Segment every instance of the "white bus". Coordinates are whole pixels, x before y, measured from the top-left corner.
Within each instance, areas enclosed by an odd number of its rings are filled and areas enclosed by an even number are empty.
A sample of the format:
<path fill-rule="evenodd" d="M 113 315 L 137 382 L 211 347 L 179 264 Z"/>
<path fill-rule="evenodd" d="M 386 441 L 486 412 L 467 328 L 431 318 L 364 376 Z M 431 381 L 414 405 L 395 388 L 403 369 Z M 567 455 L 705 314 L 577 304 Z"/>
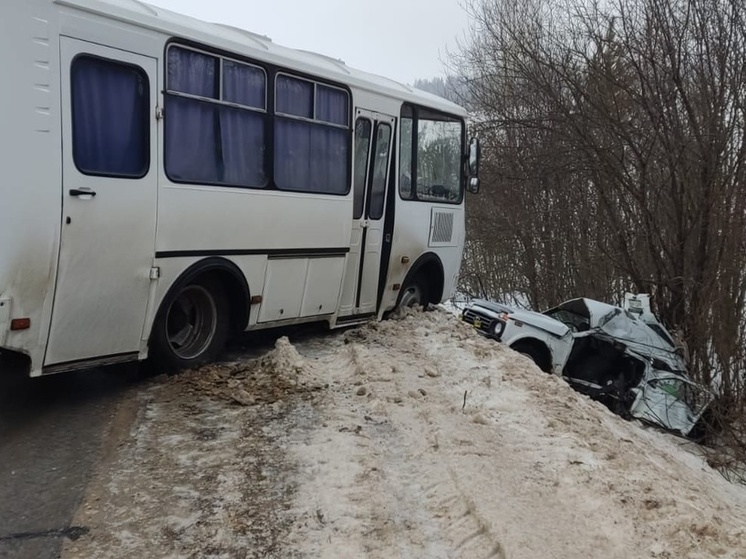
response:
<path fill-rule="evenodd" d="M 154 357 L 168 369 L 192 366 L 215 358 L 231 329 L 252 330 L 313 321 L 326 322 L 332 328 L 380 318 L 398 306 L 444 301 L 455 290 L 464 244 L 464 190 L 478 191 L 478 143 L 466 144 L 465 111 L 457 105 L 390 80 L 349 68 L 342 61 L 276 45 L 268 38 L 227 26 L 206 23 L 133 0 L 3 0 L 0 22 L 0 190 L 3 202 L 0 223 L 0 352 L 18 356 L 31 376 Z"/>

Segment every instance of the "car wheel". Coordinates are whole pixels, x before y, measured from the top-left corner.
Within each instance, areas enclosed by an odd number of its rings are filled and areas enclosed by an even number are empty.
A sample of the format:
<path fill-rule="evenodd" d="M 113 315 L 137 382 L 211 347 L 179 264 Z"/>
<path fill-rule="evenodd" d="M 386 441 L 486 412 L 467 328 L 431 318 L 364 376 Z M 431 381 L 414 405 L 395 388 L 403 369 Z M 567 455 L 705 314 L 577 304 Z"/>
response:
<path fill-rule="evenodd" d="M 170 373 L 186 368 L 201 365 L 215 359 L 224 346 L 229 327 L 229 316 L 226 295 L 219 282 L 208 280 L 197 280 L 182 287 L 165 302 L 154 324 L 151 339 L 151 353 L 156 365 L 164 368 Z"/>
<path fill-rule="evenodd" d="M 521 342 L 519 341 L 512 345 L 511 349 L 529 358 L 544 372 L 550 372 L 550 363 L 545 350 L 535 343 L 525 342 Z"/>

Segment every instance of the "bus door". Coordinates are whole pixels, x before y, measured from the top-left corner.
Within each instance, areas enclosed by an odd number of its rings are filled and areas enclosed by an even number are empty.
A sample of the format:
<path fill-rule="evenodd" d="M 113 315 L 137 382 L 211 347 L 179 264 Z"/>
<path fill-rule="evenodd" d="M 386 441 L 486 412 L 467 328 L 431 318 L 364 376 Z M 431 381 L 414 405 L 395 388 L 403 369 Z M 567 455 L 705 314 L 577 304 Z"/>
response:
<path fill-rule="evenodd" d="M 105 362 L 125 361 L 136 357 L 140 347 L 149 295 L 151 269 L 154 255 L 157 190 L 157 128 L 156 123 L 157 63 L 155 59 L 69 38 L 62 37 L 60 43 L 63 165 L 62 188 L 61 241 L 52 315 L 45 362 L 50 371 L 64 370 L 71 362 L 98 359 Z"/>
<path fill-rule="evenodd" d="M 354 135 L 353 185 L 353 220 L 348 261 L 339 316 L 356 316 L 376 313 L 379 281 L 382 264 L 381 258 L 384 240 L 384 215 L 391 153 L 396 119 L 391 116 L 357 108 Z"/>

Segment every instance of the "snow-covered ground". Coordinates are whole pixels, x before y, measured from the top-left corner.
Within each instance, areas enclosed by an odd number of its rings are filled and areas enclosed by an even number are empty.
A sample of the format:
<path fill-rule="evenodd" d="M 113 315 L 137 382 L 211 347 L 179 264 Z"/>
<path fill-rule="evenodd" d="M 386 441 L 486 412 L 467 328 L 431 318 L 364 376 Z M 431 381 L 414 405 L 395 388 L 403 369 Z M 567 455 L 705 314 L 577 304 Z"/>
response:
<path fill-rule="evenodd" d="M 746 558 L 746 488 L 730 484 L 708 466 L 692 443 L 621 418 L 575 392 L 560 379 L 542 373 L 527 359 L 475 333 L 447 312 L 433 311 L 306 340 L 295 345 L 282 337 L 271 352 L 256 360 L 215 366 L 154 382 L 130 408 L 137 416 L 132 427 L 109 448 L 73 523 L 90 528 L 90 533 L 65 545 L 64 558 L 222 558 L 245 557 L 308 558 L 614 558 Z"/>

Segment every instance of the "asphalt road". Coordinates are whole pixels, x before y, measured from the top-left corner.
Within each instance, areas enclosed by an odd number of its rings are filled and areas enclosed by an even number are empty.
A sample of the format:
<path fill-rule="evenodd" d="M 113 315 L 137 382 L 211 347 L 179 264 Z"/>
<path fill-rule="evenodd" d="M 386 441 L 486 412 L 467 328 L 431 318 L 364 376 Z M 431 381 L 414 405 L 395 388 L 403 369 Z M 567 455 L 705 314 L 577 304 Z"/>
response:
<path fill-rule="evenodd" d="M 128 391 L 136 389 L 139 381 L 135 368 L 131 366 L 103 370 L 99 369 L 36 379 L 31 379 L 4 372 L 0 361 L 0 558 L 27 559 L 59 558 L 63 539 L 79 537 L 87 531 L 86 526 L 71 526 L 71 521 L 100 454 L 102 439 L 119 401 Z"/>
<path fill-rule="evenodd" d="M 87 533 L 88 527 L 70 525 L 74 514 L 83 497 L 86 486 L 101 455 L 103 439 L 120 402 L 148 382 L 138 374 L 136 365 L 130 365 L 62 374 L 34 379 L 4 372 L 0 354 L 0 559 L 50 559 L 59 557 L 64 538 L 76 538 Z M 227 360 L 256 357 L 273 346 L 278 336 L 287 335 L 296 340 L 325 335 L 326 330 L 317 323 L 246 334 L 239 334 L 232 339 L 223 357 Z"/>

